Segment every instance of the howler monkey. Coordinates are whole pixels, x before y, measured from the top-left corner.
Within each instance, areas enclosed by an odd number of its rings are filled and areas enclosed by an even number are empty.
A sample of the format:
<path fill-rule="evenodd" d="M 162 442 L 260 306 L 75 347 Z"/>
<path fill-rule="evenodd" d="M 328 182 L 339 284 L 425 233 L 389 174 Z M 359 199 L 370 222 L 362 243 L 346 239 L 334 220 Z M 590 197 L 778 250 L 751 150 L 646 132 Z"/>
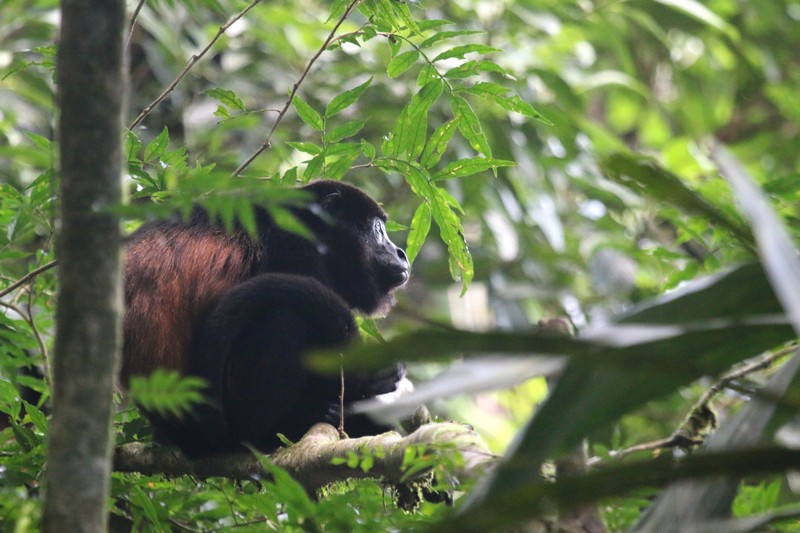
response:
<path fill-rule="evenodd" d="M 410 266 L 403 250 L 390 242 L 385 229 L 386 214 L 369 196 L 351 185 L 322 179 L 301 188 L 313 197 L 306 207 L 292 207 L 293 214 L 313 234 L 313 240 L 280 228 L 265 209 L 256 208 L 257 238 L 240 229 L 231 233 L 197 207 L 188 221 L 178 218 L 145 224 L 131 236 L 126 255 L 123 384 L 133 375 L 147 375 L 159 367 L 205 378 L 209 403 L 200 405 L 180 419 L 150 415 L 158 435 L 194 457 L 234 451 L 246 443 L 264 451 L 279 446 L 277 432 L 296 440 L 316 421 L 338 422 L 341 379 L 317 376 L 302 368 L 301 354 L 309 350 L 340 347 L 359 337 L 352 311 L 370 314 L 388 311 L 393 302 L 392 292 L 406 283 Z M 369 377 L 347 378 L 344 398 L 348 402 L 394 391 L 403 371 L 397 366 Z M 346 424 L 344 428 L 353 434 L 368 430 Z"/>

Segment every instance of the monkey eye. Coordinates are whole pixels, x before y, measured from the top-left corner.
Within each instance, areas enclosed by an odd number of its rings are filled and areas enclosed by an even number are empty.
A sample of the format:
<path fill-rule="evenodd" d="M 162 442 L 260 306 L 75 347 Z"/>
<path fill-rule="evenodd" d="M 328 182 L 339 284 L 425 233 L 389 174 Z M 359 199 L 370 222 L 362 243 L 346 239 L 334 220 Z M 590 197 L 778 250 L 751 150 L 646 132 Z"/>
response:
<path fill-rule="evenodd" d="M 381 220 L 377 218 L 374 224 L 374 230 L 377 235 L 382 239 L 383 238 L 385 234 L 383 224 Z"/>

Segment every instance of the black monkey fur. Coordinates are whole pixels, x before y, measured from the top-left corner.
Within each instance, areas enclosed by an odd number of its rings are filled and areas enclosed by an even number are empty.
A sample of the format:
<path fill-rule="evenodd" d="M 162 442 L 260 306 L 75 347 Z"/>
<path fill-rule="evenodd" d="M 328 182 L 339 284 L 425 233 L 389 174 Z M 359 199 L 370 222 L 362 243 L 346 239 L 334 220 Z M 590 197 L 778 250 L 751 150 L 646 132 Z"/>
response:
<path fill-rule="evenodd" d="M 302 367 L 301 355 L 310 350 L 343 346 L 359 338 L 353 312 L 371 314 L 387 312 L 393 303 L 392 292 L 406 283 L 410 266 L 404 252 L 390 241 L 385 232 L 386 215 L 376 202 L 354 186 L 323 179 L 301 188 L 311 194 L 315 202 L 305 207 L 292 207 L 294 214 L 314 235 L 313 241 L 279 228 L 265 210 L 256 208 L 258 239 L 239 229 L 230 235 L 198 207 L 188 222 L 178 218 L 146 224 L 133 234 L 126 253 L 123 384 L 133 375 L 147 375 L 157 368 L 167 368 L 206 379 L 210 404 L 199 405 L 180 419 L 148 413 L 159 437 L 195 457 L 241 450 L 244 443 L 266 452 L 279 446 L 278 432 L 295 441 L 316 421 L 338 422 L 340 379 L 314 375 Z M 346 378 L 345 403 L 394 391 L 403 374 L 402 367 L 394 367 L 368 377 Z M 354 437 L 381 429 L 358 417 L 345 417 L 345 430 Z"/>

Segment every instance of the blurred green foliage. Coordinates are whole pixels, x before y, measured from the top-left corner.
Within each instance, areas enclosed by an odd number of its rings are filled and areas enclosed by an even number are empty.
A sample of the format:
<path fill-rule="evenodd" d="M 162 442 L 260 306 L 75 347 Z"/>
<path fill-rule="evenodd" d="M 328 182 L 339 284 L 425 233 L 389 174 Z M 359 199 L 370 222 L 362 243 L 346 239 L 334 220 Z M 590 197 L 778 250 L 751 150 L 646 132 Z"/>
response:
<path fill-rule="evenodd" d="M 201 201 L 227 222 L 252 220 L 252 200 L 270 206 L 281 220 L 281 202 L 301 200 L 270 184 L 290 185 L 321 176 L 349 180 L 382 201 L 414 261 L 413 280 L 390 319 L 377 322 L 384 337 L 416 332 L 432 319 L 474 331 L 527 332 L 542 318 L 566 315 L 581 331 L 602 323 L 691 280 L 741 262 L 757 261 L 756 243 L 709 148 L 724 143 L 764 192 L 795 243 L 800 231 L 800 31 L 800 2 L 793 0 L 471 0 L 403 2 L 366 0 L 343 22 L 327 47 L 322 48 L 349 3 L 279 0 L 259 4 L 232 26 L 126 137 L 127 231 L 142 221 Z M 58 36 L 58 3 L 50 0 L 0 3 L 0 410 L 9 421 L 0 434 L 0 515 L 11 530 L 36 530 L 46 430 L 47 366 L 54 331 L 55 271 L 46 269 L 7 293 L 3 290 L 54 260 L 57 148 L 53 134 L 57 111 L 54 73 Z M 660 367 L 641 350 L 642 376 L 615 365 L 572 367 L 553 397 L 550 422 L 529 418 L 545 387 L 543 378 L 505 390 L 433 405 L 448 416 L 476 425 L 501 450 L 528 424 L 580 438 L 591 435 L 594 452 L 607 459 L 607 452 L 670 435 L 709 383 L 693 380 L 751 355 L 745 347 L 776 345 L 791 334 L 766 337 L 729 325 L 726 349 L 709 367 L 695 362 L 694 344 L 667 345 Z M 430 506 L 408 515 L 388 505 L 379 486 L 364 481 L 340 487 L 313 504 L 285 478 L 263 485 L 114 474 L 113 513 L 136 531 L 247 529 L 346 531 L 403 529 L 441 519 L 443 508 Z M 229 18 L 249 5 L 241 0 L 154 0 L 143 6 L 129 39 L 130 72 L 128 125 L 162 93 Z M 744 318 L 758 317 L 776 301 L 762 274 L 710 293 L 712 301 L 657 308 L 662 324 L 686 327 L 705 311 L 729 304 Z M 791 475 L 744 483 L 732 505 L 735 516 L 791 510 L 797 499 Z M 652 493 L 648 490 L 601 504 L 608 526 L 617 531 L 635 523 Z M 133 409 L 119 410 L 118 443 L 149 438 L 149 430 Z M 755 374 L 739 381 L 738 392 L 716 400 L 723 416 L 765 379 Z M 568 418 L 561 408 L 573 401 L 602 415 Z M 234 179 L 231 175 L 263 146 L 267 148 Z M 421 377 L 439 369 L 431 364 L 411 368 Z M 416 360 L 434 347 L 411 343 Z M 144 383 L 157 405 L 160 388 Z M 378 337 L 375 323 L 367 320 L 365 330 Z"/>

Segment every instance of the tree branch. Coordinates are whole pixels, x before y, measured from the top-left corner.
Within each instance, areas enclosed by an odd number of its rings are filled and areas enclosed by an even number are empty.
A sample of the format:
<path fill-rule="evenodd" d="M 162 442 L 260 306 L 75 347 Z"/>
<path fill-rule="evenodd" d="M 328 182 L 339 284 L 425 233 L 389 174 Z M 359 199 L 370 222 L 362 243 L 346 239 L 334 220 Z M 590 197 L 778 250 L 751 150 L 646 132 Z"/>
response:
<path fill-rule="evenodd" d="M 33 270 L 18 280 L 8 287 L 0 291 L 0 297 L 3 297 L 15 290 L 40 274 L 51 269 L 57 265 L 57 261 L 54 260 Z"/>
<path fill-rule="evenodd" d="M 287 112 L 296 93 L 317 60 L 328 47 L 335 40 L 335 35 L 339 28 L 348 17 L 355 7 L 361 0 L 352 0 L 320 48 L 307 64 L 299 79 L 293 86 L 288 98 L 277 117 L 261 146 L 252 154 L 233 172 L 233 176 L 238 176 L 259 156 L 271 147 L 271 140 L 278 126 Z"/>
<path fill-rule="evenodd" d="M 261 0 L 254 0 L 241 11 L 228 19 L 228 21 L 219 28 L 216 34 L 206 46 L 198 53 L 191 57 L 182 71 L 170 84 L 152 103 L 145 107 L 127 129 L 132 130 L 142 122 L 146 116 L 150 114 L 176 87 L 200 59 L 202 59 L 206 54 L 226 31 L 237 21 L 258 4 Z"/>
<path fill-rule="evenodd" d="M 724 374 L 704 392 L 694 404 L 678 428 L 668 437 L 634 445 L 611 453 L 615 459 L 620 459 L 633 453 L 675 448 L 688 448 L 700 445 L 704 442 L 704 434 L 708 427 L 716 425 L 716 418 L 710 406 L 713 399 L 723 390 L 729 387 L 736 381 L 758 371 L 766 369 L 780 359 L 792 353 L 797 350 L 797 345 L 793 344 L 775 352 L 768 352 L 760 356 L 745 362 Z M 594 464 L 601 461 L 596 458 L 592 458 L 589 463 Z"/>
<path fill-rule="evenodd" d="M 427 424 L 405 437 L 393 432 L 371 437 L 340 439 L 337 429 L 328 424 L 317 424 L 297 443 L 289 447 L 280 449 L 269 457 L 272 463 L 286 470 L 308 491 L 314 491 L 331 483 L 351 479 L 377 478 L 390 483 L 404 482 L 403 459 L 406 449 L 412 446 L 423 445 L 428 452 L 445 456 L 459 453 L 463 459 L 454 475 L 461 481 L 478 477 L 498 459 L 475 432 L 462 425 L 453 423 Z M 172 448 L 153 446 L 137 443 L 131 443 L 115 448 L 114 469 L 120 472 L 138 472 L 146 475 L 161 474 L 170 476 L 189 475 L 199 478 L 222 477 L 238 480 L 266 479 L 270 477 L 255 454 L 244 453 L 192 460 Z M 354 453 L 361 455 L 374 455 L 374 465 L 368 472 L 342 464 L 334 464 L 334 459 L 346 459 Z"/>

